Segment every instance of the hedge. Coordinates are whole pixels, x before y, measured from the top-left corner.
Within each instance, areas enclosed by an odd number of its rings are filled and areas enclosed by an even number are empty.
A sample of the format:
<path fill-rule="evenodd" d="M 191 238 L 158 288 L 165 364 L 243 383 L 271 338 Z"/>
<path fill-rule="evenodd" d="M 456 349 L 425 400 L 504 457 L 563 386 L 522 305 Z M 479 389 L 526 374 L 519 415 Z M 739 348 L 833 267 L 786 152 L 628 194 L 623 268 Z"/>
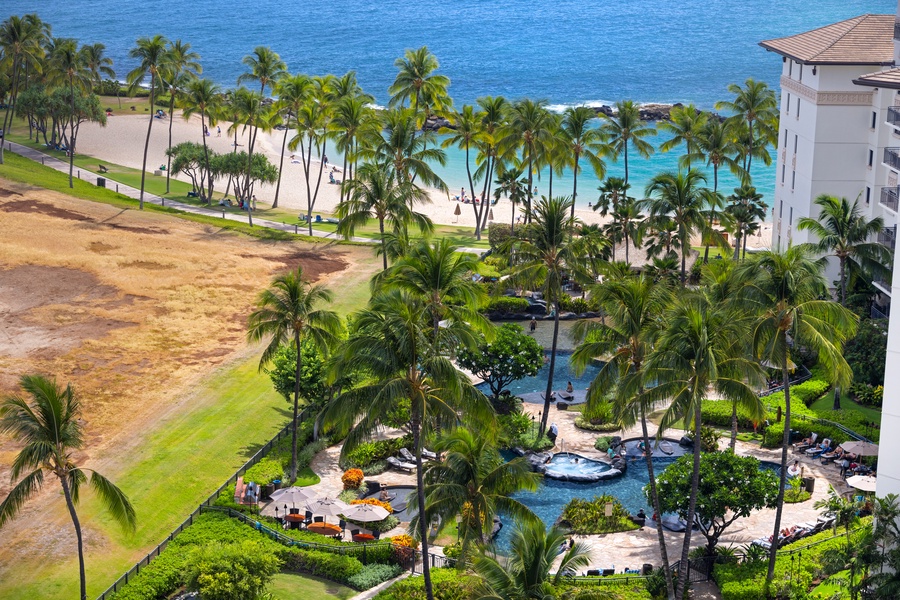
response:
<path fill-rule="evenodd" d="M 351 578 L 363 571 L 363 565 L 361 561 L 353 556 L 346 556 L 323 551 L 298 548 L 291 548 L 285 564 L 285 570 L 311 574 L 337 582 L 349 585 Z"/>
<path fill-rule="evenodd" d="M 412 439 L 411 435 L 407 435 L 400 438 L 396 438 L 362 443 L 349 452 L 340 462 L 341 469 L 355 468 L 359 468 L 365 471 L 368 466 L 385 459 L 398 453 L 401 448 L 411 448 L 412 443 Z"/>
<path fill-rule="evenodd" d="M 373 587 L 398 576 L 404 569 L 397 565 L 371 564 L 363 567 L 363 570 L 349 578 L 348 582 L 352 588 L 359 590 L 367 590 Z"/>
<path fill-rule="evenodd" d="M 504 296 L 490 299 L 483 310 L 488 313 L 513 314 L 517 314 L 526 313 L 529 307 L 529 302 L 523 298 Z"/>
<path fill-rule="evenodd" d="M 430 570 L 435 600 L 468 600 L 473 595 L 477 579 L 472 576 L 464 575 L 455 569 L 447 568 L 438 568 Z M 424 577 L 410 577 L 395 583 L 375 596 L 375 600 L 420 600 L 425 596 L 424 589 Z"/>

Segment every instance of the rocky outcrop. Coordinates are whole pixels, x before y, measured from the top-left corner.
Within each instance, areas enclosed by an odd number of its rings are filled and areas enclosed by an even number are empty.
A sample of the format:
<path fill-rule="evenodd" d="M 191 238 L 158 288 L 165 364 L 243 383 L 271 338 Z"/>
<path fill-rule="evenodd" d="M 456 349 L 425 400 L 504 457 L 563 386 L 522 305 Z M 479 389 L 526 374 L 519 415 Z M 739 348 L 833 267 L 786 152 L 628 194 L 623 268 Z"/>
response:
<path fill-rule="evenodd" d="M 683 107 L 682 103 L 669 104 L 653 103 L 639 105 L 640 116 L 641 120 L 650 122 L 661 121 L 666 121 L 670 119 L 670 113 L 673 108 L 678 107 Z M 593 108 L 597 113 L 612 117 L 616 112 L 614 108 L 606 105 Z M 724 120 L 724 117 L 713 113 L 715 117 L 720 120 Z"/>
<path fill-rule="evenodd" d="M 422 127 L 422 131 L 437 131 L 442 128 L 455 129 L 457 128 L 447 119 L 442 117 L 433 116 L 426 119 L 426 120 Z"/>

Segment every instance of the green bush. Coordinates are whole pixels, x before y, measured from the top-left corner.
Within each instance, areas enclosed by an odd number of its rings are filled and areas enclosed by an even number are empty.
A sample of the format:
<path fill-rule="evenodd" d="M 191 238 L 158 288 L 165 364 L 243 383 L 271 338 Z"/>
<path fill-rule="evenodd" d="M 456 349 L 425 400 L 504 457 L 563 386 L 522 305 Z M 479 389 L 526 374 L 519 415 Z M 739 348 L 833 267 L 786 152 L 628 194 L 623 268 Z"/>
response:
<path fill-rule="evenodd" d="M 629 517 L 629 513 L 614 496 L 607 494 L 596 496 L 591 500 L 576 498 L 569 501 L 563 509 L 560 519 L 573 533 L 583 535 L 600 534 L 633 530 L 640 528 Z M 612 517 L 606 517 L 605 512 L 607 503 L 612 503 L 613 507 Z"/>
<path fill-rule="evenodd" d="M 261 485 L 265 485 L 277 480 L 283 480 L 284 476 L 284 469 L 280 458 L 268 456 L 245 472 L 244 477 L 244 482 L 255 482 Z"/>
<path fill-rule="evenodd" d="M 570 312 L 578 314 L 586 313 L 591 311 L 591 308 L 586 300 L 579 298 L 573 298 L 565 294 L 560 297 L 560 312 Z"/>
<path fill-rule="evenodd" d="M 367 590 L 393 578 L 398 576 L 403 570 L 399 565 L 375 564 L 363 566 L 363 570 L 348 579 L 349 586 L 361 591 Z"/>
<path fill-rule="evenodd" d="M 476 581 L 475 577 L 462 574 L 455 569 L 445 568 L 431 569 L 431 577 L 436 600 L 467 600 L 473 596 Z M 420 600 L 425 596 L 424 587 L 424 579 L 420 577 L 410 577 L 397 582 L 376 596 L 374 600 Z"/>
<path fill-rule="evenodd" d="M 882 407 L 884 390 L 882 385 L 874 386 L 863 383 L 855 383 L 850 387 L 850 392 L 853 397 L 859 404 L 876 407 Z"/>
<path fill-rule="evenodd" d="M 609 448 L 609 444 L 612 439 L 612 436 L 601 436 L 596 439 L 594 445 L 595 449 L 601 452 L 606 453 Z"/>
<path fill-rule="evenodd" d="M 526 313 L 530 303 L 524 298 L 502 296 L 490 299 L 484 309 L 485 312 L 492 313 L 498 313 L 504 315 Z"/>
<path fill-rule="evenodd" d="M 327 439 L 321 439 L 309 443 L 302 447 L 302 449 L 298 450 L 297 463 L 297 467 L 298 471 L 308 467 L 311 463 L 315 455 L 328 447 L 329 443 Z"/>
<path fill-rule="evenodd" d="M 401 448 L 410 448 L 412 443 L 412 439 L 411 435 L 407 435 L 400 438 L 396 438 L 362 443 L 348 453 L 344 459 L 342 459 L 340 467 L 343 469 L 354 468 L 361 468 L 367 474 L 365 468 L 379 461 L 383 461 L 389 457 L 397 454 Z"/>
<path fill-rule="evenodd" d="M 508 225 L 496 222 L 491 224 L 488 230 L 488 238 L 491 250 L 495 254 L 499 254 L 508 255 L 508 250 L 503 247 L 508 241 L 512 234 L 521 235 L 525 227 L 524 224 L 516 224 L 513 229 Z"/>
<path fill-rule="evenodd" d="M 363 571 L 363 564 L 356 557 L 335 554 L 319 550 L 292 548 L 286 559 L 284 566 L 285 570 L 312 574 L 340 583 L 349 584 L 351 578 Z"/>
<path fill-rule="evenodd" d="M 575 426 L 581 429 L 597 432 L 613 432 L 621 429 L 621 425 L 617 423 L 600 423 L 596 424 L 592 423 L 583 415 L 579 415 L 575 420 Z"/>

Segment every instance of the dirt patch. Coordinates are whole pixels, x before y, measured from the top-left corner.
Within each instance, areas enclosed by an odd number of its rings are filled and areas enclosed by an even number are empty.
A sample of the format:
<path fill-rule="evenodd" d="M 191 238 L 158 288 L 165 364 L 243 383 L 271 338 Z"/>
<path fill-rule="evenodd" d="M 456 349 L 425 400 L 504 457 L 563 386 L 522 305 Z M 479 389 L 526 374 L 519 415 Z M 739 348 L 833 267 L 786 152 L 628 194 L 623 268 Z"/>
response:
<path fill-rule="evenodd" d="M 127 268 L 136 268 L 148 270 L 165 270 L 174 269 L 175 265 L 168 265 L 155 262 L 138 260 L 129 262 L 119 263 L 119 266 Z"/>
<path fill-rule="evenodd" d="M 88 245 L 88 249 L 93 252 L 100 254 L 105 254 L 115 250 L 119 249 L 119 246 L 103 243 L 105 242 L 92 242 Z"/>
<path fill-rule="evenodd" d="M 167 230 L 158 228 L 148 227 L 138 227 L 120 224 L 118 223 L 102 223 L 103 226 L 113 229 L 135 233 L 142 233 L 158 235 L 170 233 Z"/>
<path fill-rule="evenodd" d="M 0 198 L 2 198 L 14 196 L 20 196 L 22 195 L 18 192 L 10 190 L 4 188 L 0 188 Z"/>
<path fill-rule="evenodd" d="M 319 245 L 315 249 L 303 250 L 295 250 L 274 256 L 268 259 L 282 264 L 288 270 L 295 270 L 298 266 L 302 267 L 304 279 L 310 282 L 317 282 L 323 277 L 333 273 L 342 271 L 347 268 L 348 264 L 339 246 L 325 245 Z M 241 258 L 247 258 L 253 255 L 241 254 Z"/>
<path fill-rule="evenodd" d="M 35 213 L 57 218 L 76 221 L 92 221 L 91 218 L 83 214 L 55 206 L 47 203 L 34 200 L 21 200 L 7 202 L 0 205 L 0 209 L 8 212 L 27 213 Z"/>

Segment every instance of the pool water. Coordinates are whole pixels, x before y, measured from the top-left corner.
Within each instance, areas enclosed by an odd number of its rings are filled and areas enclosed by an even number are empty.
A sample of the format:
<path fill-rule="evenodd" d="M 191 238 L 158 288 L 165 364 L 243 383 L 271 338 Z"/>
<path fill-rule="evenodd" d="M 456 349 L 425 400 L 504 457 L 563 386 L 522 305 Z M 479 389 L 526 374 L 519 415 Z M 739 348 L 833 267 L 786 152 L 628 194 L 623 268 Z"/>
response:
<path fill-rule="evenodd" d="M 567 382 L 571 381 L 575 390 L 586 390 L 601 368 L 593 364 L 588 366 L 580 376 L 575 374 L 569 363 L 571 354 L 557 352 L 554 373 L 553 390 L 565 390 Z M 547 353 L 544 365 L 535 376 L 526 377 L 509 384 L 506 389 L 516 396 L 545 391 L 549 372 L 549 353 Z M 485 384 L 479 384 L 479 389 L 485 393 L 490 394 L 490 388 Z"/>
<path fill-rule="evenodd" d="M 610 465 L 575 454 L 563 453 L 556 454 L 547 464 L 548 469 L 552 469 L 553 473 L 574 475 L 578 474 L 583 475 L 599 474 L 610 470 Z"/>

